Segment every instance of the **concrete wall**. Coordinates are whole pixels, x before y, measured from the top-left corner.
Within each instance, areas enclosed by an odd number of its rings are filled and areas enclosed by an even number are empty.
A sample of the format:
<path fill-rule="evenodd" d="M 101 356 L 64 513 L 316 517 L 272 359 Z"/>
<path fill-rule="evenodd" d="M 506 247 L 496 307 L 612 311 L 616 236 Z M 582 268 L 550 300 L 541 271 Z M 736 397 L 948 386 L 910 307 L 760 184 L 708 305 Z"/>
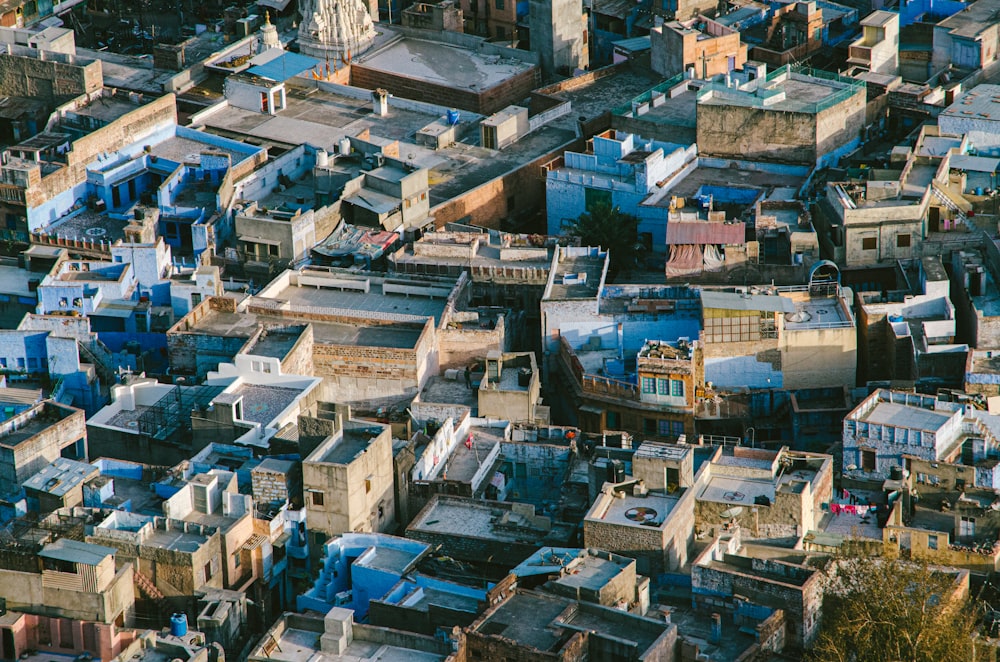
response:
<path fill-rule="evenodd" d="M 3 422 L 0 426 L 0 486 L 6 491 L 14 491 L 26 480 L 59 457 L 63 449 L 71 448 L 80 441 L 82 454 L 78 459 L 87 460 L 85 413 L 81 410 L 52 403 L 44 403 Z M 32 436 L 19 442 L 12 448 L 4 444 L 3 433 L 26 425 L 30 421 L 46 421 L 46 427 Z M 62 420 L 51 420 L 60 416 Z"/>
<path fill-rule="evenodd" d="M 783 389 L 798 389 L 845 385 L 855 386 L 857 369 L 857 334 L 853 325 L 845 328 L 813 329 L 797 331 L 783 330 L 780 345 Z M 835 300 L 830 305 L 840 305 Z"/>

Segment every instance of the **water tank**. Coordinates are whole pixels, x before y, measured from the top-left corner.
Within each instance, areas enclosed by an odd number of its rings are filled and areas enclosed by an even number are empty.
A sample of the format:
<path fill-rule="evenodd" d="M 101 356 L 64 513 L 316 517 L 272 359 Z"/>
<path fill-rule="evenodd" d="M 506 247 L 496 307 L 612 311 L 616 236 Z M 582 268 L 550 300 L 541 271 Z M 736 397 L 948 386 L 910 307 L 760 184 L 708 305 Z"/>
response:
<path fill-rule="evenodd" d="M 137 220 L 143 220 L 145 217 L 145 210 L 139 206 L 134 209 L 134 218 Z"/>
<path fill-rule="evenodd" d="M 902 315 L 890 315 L 889 314 L 888 319 L 890 323 L 900 323 L 904 321 L 904 319 Z"/>
<path fill-rule="evenodd" d="M 460 119 L 460 114 L 458 110 L 454 109 L 448 109 L 446 115 L 448 124 L 453 126 L 458 124 Z"/>
<path fill-rule="evenodd" d="M 977 187 L 975 190 L 976 195 L 978 196 L 982 196 L 984 193 L 983 194 L 984 189 L 981 187 Z"/>
<path fill-rule="evenodd" d="M 350 154 L 351 150 L 351 144 L 349 138 L 345 138 L 341 139 L 339 143 L 339 151 L 341 155 L 346 155 Z"/>
<path fill-rule="evenodd" d="M 324 149 L 319 149 L 316 154 L 316 165 L 320 167 L 324 167 L 328 166 L 329 162 L 329 157 L 327 151 Z"/>
<path fill-rule="evenodd" d="M 625 470 L 624 463 L 619 460 L 610 460 L 607 465 L 607 482 L 618 483 L 625 481 Z"/>
<path fill-rule="evenodd" d="M 891 466 L 890 469 L 890 479 L 898 481 L 903 479 L 902 468 L 898 466 Z"/>
<path fill-rule="evenodd" d="M 174 613 L 170 619 L 170 635 L 178 637 L 182 637 L 186 635 L 188 630 L 187 615 L 183 613 Z"/>

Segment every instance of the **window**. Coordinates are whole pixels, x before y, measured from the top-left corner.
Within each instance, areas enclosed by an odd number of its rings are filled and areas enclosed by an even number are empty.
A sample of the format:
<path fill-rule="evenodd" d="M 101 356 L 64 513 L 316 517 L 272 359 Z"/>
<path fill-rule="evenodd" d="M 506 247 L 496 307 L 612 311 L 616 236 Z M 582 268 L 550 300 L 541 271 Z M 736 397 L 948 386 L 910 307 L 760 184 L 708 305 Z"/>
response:
<path fill-rule="evenodd" d="M 259 361 L 252 361 L 252 371 L 255 372 L 260 372 L 261 370 L 261 362 Z"/>
<path fill-rule="evenodd" d="M 877 237 L 866 237 L 862 239 L 862 250 L 875 250 L 877 247 Z"/>
<path fill-rule="evenodd" d="M 279 246 L 275 245 L 271 245 L 268 247 L 269 251 L 269 255 L 272 257 L 277 257 L 279 254 Z"/>
<path fill-rule="evenodd" d="M 506 35 L 505 28 L 502 26 L 496 26 L 496 35 L 497 39 L 505 39 Z M 498 0 L 498 2 L 502 2 L 502 0 Z"/>
<path fill-rule="evenodd" d="M 656 394 L 656 379 L 651 377 L 642 377 L 642 393 L 647 394 Z"/>
<path fill-rule="evenodd" d="M 311 492 L 312 504 L 315 506 L 324 506 L 324 492 L 313 491 Z"/>
<path fill-rule="evenodd" d="M 671 430 L 671 421 L 667 420 L 658 420 L 658 434 L 661 436 L 670 436 Z"/>
<path fill-rule="evenodd" d="M 671 396 L 676 397 L 684 397 L 684 384 L 682 380 L 670 380 L 671 390 Z"/>
<path fill-rule="evenodd" d="M 619 428 L 620 422 L 620 416 L 618 412 L 614 411 L 607 411 L 606 418 L 606 425 L 607 429 L 615 430 Z"/>
<path fill-rule="evenodd" d="M 365 479 L 365 489 L 366 493 L 370 493 L 372 488 L 371 479 L 370 477 Z"/>
<path fill-rule="evenodd" d="M 911 246 L 911 235 L 907 234 L 901 234 L 896 236 L 896 246 L 899 248 L 907 248 Z"/>
<path fill-rule="evenodd" d="M 29 370 L 33 372 L 38 371 L 38 359 L 33 357 L 29 357 L 27 362 Z"/>
<path fill-rule="evenodd" d="M 211 562 L 210 563 L 206 563 L 203 570 L 205 579 L 203 580 L 207 583 L 211 579 L 212 575 L 212 571 Z"/>
<path fill-rule="evenodd" d="M 670 380 L 666 379 L 657 379 L 658 394 L 663 396 L 670 395 Z"/>
<path fill-rule="evenodd" d="M 241 564 L 241 556 L 240 552 L 237 552 L 233 554 L 233 566 L 237 568 L 239 568 Z"/>
<path fill-rule="evenodd" d="M 972 517 L 967 517 L 963 516 L 960 521 L 959 534 L 959 538 L 971 538 L 975 536 L 975 526 L 976 520 Z"/>
<path fill-rule="evenodd" d="M 64 297 L 59 299 L 59 306 L 62 308 L 66 308 L 68 305 L 68 299 Z"/>
<path fill-rule="evenodd" d="M 684 433 L 684 425 L 683 421 L 676 420 L 671 422 L 671 432 L 673 437 L 678 437 Z"/>
<path fill-rule="evenodd" d="M 265 362 L 262 366 L 262 372 L 266 374 L 270 374 L 272 370 L 271 368 L 271 364 Z"/>
<path fill-rule="evenodd" d="M 644 419 L 644 434 L 655 434 L 657 429 L 657 423 L 656 419 Z"/>
<path fill-rule="evenodd" d="M 927 545 L 928 549 L 933 550 L 938 550 L 938 538 L 935 536 L 929 536 L 927 541 Z"/>
<path fill-rule="evenodd" d="M 202 300 L 202 294 L 196 292 L 191 294 L 191 303 L 192 307 L 196 306 L 200 304 Z"/>
<path fill-rule="evenodd" d="M 495 9 L 500 10 L 504 10 L 504 0 L 494 0 L 495 5 Z"/>

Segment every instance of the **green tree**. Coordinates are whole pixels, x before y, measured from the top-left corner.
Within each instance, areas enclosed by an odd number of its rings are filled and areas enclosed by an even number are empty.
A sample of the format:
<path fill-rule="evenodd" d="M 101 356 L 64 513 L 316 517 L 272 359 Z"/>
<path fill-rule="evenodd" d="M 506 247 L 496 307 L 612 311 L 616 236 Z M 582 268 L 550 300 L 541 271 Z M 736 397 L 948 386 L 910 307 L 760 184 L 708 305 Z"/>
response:
<path fill-rule="evenodd" d="M 964 662 L 973 659 L 972 637 L 977 621 L 966 596 L 956 589 L 956 575 L 919 563 L 900 562 L 884 558 L 857 558 L 838 561 L 830 575 L 823 602 L 822 628 L 808 658 L 815 662 Z"/>
<path fill-rule="evenodd" d="M 563 222 L 562 230 L 565 235 L 579 238 L 582 245 L 587 246 L 601 247 L 610 253 L 609 271 L 612 275 L 621 270 L 633 269 L 636 265 L 639 251 L 637 244 L 639 219 L 634 215 L 623 213 L 618 206 L 613 206 L 609 203 L 601 201 L 592 204 L 586 212 L 576 219 L 568 219 Z"/>

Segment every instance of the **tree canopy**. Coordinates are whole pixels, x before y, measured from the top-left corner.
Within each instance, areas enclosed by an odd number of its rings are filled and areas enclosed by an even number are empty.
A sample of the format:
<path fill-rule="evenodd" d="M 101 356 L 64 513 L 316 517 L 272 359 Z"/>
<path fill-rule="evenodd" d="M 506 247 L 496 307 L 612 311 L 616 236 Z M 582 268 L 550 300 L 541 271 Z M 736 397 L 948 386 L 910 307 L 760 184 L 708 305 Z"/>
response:
<path fill-rule="evenodd" d="M 578 218 L 564 221 L 562 229 L 565 235 L 579 238 L 583 246 L 602 247 L 610 252 L 610 261 L 609 269 L 612 273 L 633 268 L 637 262 L 637 247 L 639 219 L 634 215 L 623 213 L 618 206 L 613 206 L 609 203 L 601 201 L 592 204 L 589 209 Z"/>
<path fill-rule="evenodd" d="M 830 582 L 824 596 L 821 631 L 811 651 L 810 659 L 816 662 L 965 662 L 973 658 L 972 639 L 976 620 L 967 598 L 968 588 L 956 588 L 956 574 L 918 563 L 898 562 L 883 558 L 841 560 L 831 574 Z"/>

